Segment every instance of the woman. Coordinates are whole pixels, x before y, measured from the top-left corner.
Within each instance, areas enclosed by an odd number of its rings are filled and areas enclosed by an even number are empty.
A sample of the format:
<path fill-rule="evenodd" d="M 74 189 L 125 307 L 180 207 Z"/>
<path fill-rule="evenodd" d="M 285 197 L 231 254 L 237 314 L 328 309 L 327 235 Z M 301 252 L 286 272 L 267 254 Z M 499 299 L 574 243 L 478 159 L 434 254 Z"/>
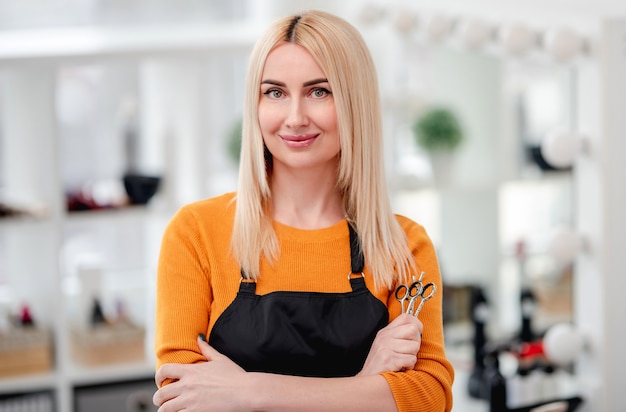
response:
<path fill-rule="evenodd" d="M 310 12 L 278 20 L 256 44 L 249 64 L 238 191 L 182 207 L 165 231 L 158 271 L 156 341 L 158 391 L 153 398 L 160 411 L 305 411 L 309 410 L 336 411 L 450 411 L 452 406 L 451 388 L 454 372 L 445 355 L 443 343 L 440 275 L 434 248 L 422 226 L 392 213 L 385 182 L 382 154 L 381 114 L 374 64 L 360 34 L 344 20 L 323 12 Z M 419 318 L 403 313 L 393 294 L 397 284 L 408 282 L 423 271 L 424 281 L 439 284 L 440 290 L 423 308 Z"/>

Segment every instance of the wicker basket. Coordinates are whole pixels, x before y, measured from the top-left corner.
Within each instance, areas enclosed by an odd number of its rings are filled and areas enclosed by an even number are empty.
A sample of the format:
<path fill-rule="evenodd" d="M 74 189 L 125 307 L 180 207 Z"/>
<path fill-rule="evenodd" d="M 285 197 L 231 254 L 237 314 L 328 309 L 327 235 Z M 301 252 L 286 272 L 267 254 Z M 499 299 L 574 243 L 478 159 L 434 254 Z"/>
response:
<path fill-rule="evenodd" d="M 52 355 L 51 334 L 48 330 L 36 328 L 25 327 L 23 328 L 14 328 L 5 333 L 0 334 L 0 377 L 5 377 L 28 374 L 43 373 L 50 371 L 52 367 Z"/>
<path fill-rule="evenodd" d="M 73 356 L 77 362 L 87 366 L 99 366 L 120 363 L 144 361 L 145 357 L 145 329 L 129 324 L 114 325 L 104 325 L 88 329 L 74 330 L 71 337 Z"/>

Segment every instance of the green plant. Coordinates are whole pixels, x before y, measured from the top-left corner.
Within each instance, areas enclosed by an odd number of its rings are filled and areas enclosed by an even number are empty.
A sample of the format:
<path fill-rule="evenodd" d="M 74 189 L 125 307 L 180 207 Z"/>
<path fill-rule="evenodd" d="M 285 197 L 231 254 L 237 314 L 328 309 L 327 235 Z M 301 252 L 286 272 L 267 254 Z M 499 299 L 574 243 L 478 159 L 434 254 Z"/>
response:
<path fill-rule="evenodd" d="M 456 115 L 450 109 L 439 107 L 435 107 L 428 110 L 417 118 L 412 127 L 412 131 L 418 145 L 427 151 L 432 152 L 450 151 L 456 148 L 462 142 L 464 135 L 459 121 Z"/>
<path fill-rule="evenodd" d="M 242 121 L 243 120 L 239 119 L 234 122 L 229 131 L 227 143 L 227 149 L 229 157 L 236 163 L 238 164 L 240 159 L 241 146 L 242 136 Z"/>

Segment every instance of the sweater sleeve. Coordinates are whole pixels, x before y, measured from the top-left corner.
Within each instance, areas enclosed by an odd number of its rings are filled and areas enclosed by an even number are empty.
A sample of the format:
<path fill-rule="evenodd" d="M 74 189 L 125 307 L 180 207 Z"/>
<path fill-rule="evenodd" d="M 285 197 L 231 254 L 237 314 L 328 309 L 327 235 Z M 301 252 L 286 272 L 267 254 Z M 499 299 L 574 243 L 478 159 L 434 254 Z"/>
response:
<path fill-rule="evenodd" d="M 419 272 L 425 272 L 423 283 L 433 282 L 437 285 L 437 290 L 434 296 L 425 303 L 419 315 L 424 327 L 421 348 L 417 355 L 417 362 L 414 370 L 398 372 L 388 372 L 382 374 L 388 383 L 400 412 L 421 411 L 450 411 L 452 407 L 452 385 L 454 378 L 454 369 L 446 357 L 444 344 L 442 306 L 443 286 L 436 254 L 434 247 L 424 228 L 407 220 L 401 219 L 400 223 L 404 228 Z M 392 293 L 387 304 L 390 309 L 390 319 L 396 318 L 400 313 L 400 308 Z"/>
<path fill-rule="evenodd" d="M 166 363 L 195 363 L 205 360 L 197 345 L 198 333 L 206 333 L 212 299 L 212 292 L 209 281 L 210 269 L 198 223 L 192 211 L 183 207 L 170 221 L 163 235 L 157 270 L 155 351 L 157 360 L 157 368 Z"/>

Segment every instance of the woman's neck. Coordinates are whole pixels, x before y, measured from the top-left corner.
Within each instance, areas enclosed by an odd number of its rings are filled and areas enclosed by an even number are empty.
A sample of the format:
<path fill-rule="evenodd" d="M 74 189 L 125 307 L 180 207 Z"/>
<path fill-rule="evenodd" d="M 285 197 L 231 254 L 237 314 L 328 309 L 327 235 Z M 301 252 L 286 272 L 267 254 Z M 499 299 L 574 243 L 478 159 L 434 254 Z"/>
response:
<path fill-rule="evenodd" d="M 302 229 L 317 229 L 327 227 L 337 223 L 345 218 L 341 194 L 338 190 L 336 184 L 337 172 L 325 170 L 318 173 L 312 173 L 308 171 L 291 171 L 275 170 L 271 178 L 272 202 L 273 218 L 277 221 L 286 225 Z"/>

